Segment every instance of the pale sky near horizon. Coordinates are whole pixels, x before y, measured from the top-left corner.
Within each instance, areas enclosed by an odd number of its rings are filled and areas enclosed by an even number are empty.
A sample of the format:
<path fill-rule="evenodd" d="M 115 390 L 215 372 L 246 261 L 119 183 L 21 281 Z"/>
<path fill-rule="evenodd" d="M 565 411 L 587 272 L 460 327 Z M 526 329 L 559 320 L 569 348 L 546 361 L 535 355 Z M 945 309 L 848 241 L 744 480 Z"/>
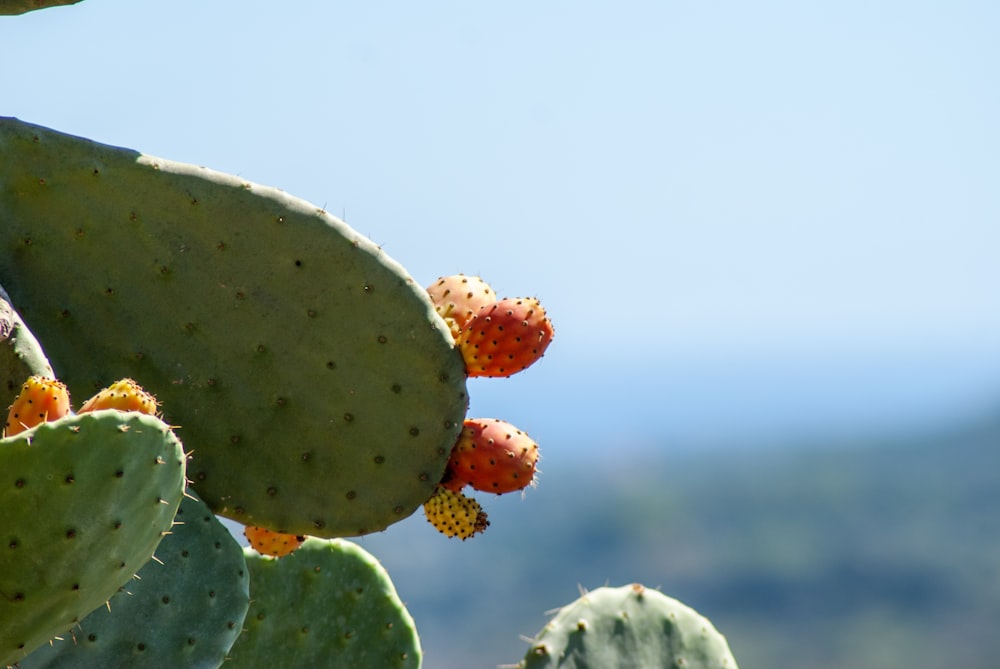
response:
<path fill-rule="evenodd" d="M 1000 372 L 1000 85 L 1000 6 L 990 2 L 550 2 L 288 3 L 224 0 L 86 0 L 77 5 L 0 18 L 0 114 L 175 160 L 200 164 L 282 189 L 326 208 L 380 244 L 423 284 L 451 272 L 481 273 L 500 294 L 541 296 L 557 325 L 553 369 L 581 368 L 596 356 L 604 370 L 683 358 L 859 350 L 866 354 L 947 351 L 981 355 L 984 367 Z"/>

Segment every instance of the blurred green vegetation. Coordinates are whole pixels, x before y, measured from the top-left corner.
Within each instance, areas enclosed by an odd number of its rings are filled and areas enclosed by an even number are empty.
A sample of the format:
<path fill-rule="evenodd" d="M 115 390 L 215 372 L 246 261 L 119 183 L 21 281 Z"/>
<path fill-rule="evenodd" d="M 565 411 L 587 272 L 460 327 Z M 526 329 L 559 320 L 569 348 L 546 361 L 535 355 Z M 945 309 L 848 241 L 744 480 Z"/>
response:
<path fill-rule="evenodd" d="M 548 618 L 546 611 L 576 598 L 578 589 L 640 581 L 684 601 L 708 616 L 727 637 L 742 668 L 839 669 L 843 667 L 994 668 L 1000 653 L 1000 487 L 1000 419 L 961 430 L 868 442 L 674 453 L 666 443 L 661 450 L 634 451 L 621 444 L 574 458 L 565 446 L 543 461 L 541 484 L 524 497 L 483 498 L 493 524 L 485 534 L 463 543 L 438 536 L 419 514 L 383 534 L 359 540 L 383 561 L 415 618 L 424 644 L 429 669 L 490 667 L 518 661 L 527 645 L 518 636 L 535 634 Z"/>

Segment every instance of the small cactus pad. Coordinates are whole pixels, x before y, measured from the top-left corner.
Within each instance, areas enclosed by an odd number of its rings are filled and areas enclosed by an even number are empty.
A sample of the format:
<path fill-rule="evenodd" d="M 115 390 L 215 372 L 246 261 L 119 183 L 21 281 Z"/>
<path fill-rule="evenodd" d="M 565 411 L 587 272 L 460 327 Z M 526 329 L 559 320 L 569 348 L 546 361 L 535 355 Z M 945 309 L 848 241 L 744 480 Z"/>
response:
<path fill-rule="evenodd" d="M 188 492 L 179 507 L 171 533 L 163 539 L 156 551 L 156 559 L 147 562 L 132 581 L 110 600 L 108 607 L 99 607 L 58 640 L 37 649 L 20 663 L 21 669 L 106 669 L 117 667 L 215 669 L 221 665 L 240 632 L 249 604 L 249 578 L 242 548 L 204 503 Z"/>
<path fill-rule="evenodd" d="M 470 277 L 463 274 L 458 274 L 439 278 L 435 283 L 428 287 L 428 293 L 437 312 L 449 326 L 453 336 L 457 338 L 462 330 L 481 308 L 496 301 L 496 294 L 486 282 L 479 277 Z"/>
<path fill-rule="evenodd" d="M 508 377 L 531 366 L 543 356 L 554 336 L 554 328 L 544 309 L 536 298 L 506 298 L 481 307 L 475 317 L 471 319 L 455 340 L 465 362 L 468 375 L 474 377 Z"/>
<path fill-rule="evenodd" d="M 262 556 L 249 548 L 244 549 L 250 573 L 250 606 L 243 632 L 235 642 L 226 669 L 242 669 L 284 667 L 349 667 L 353 669 L 407 669 L 420 667 L 422 654 L 413 620 L 400 600 L 388 575 L 376 559 L 354 543 L 339 539 L 325 540 L 309 537 L 297 551 L 281 559 Z"/>
<path fill-rule="evenodd" d="M 9 408 L 2 436 L 13 436 L 44 422 L 57 420 L 71 413 L 70 398 L 66 386 L 60 381 L 42 376 L 33 375 L 21 387 L 21 391 Z"/>
<path fill-rule="evenodd" d="M 244 529 L 244 535 L 253 549 L 262 554 L 274 557 L 283 557 L 295 551 L 305 540 L 305 535 L 294 535 L 273 531 L 266 528 L 248 525 Z"/>
<path fill-rule="evenodd" d="M 538 446 L 529 436 L 508 422 L 498 419 L 480 419 L 465 420 L 461 437 L 452 450 L 445 478 L 446 486 L 457 481 L 467 484 L 480 491 L 501 494 L 521 490 L 535 482 L 536 465 L 539 457 Z"/>
<path fill-rule="evenodd" d="M 116 593 L 150 559 L 165 533 L 169 531 L 184 490 L 185 458 L 180 442 L 161 420 L 140 414 L 103 411 L 41 424 L 16 436 L 0 440 L 0 534 L 0 666 L 21 660 L 32 650 L 70 628 Z"/>
<path fill-rule="evenodd" d="M 603 587 L 587 593 L 574 602 L 562 608 L 533 641 L 522 662 L 516 666 L 520 669 L 604 669 L 610 667 L 660 667 L 674 669 L 737 669 L 737 665 L 725 639 L 708 620 L 687 606 L 659 592 L 637 584 L 617 588 Z"/>
<path fill-rule="evenodd" d="M 25 378 L 33 375 L 54 378 L 54 373 L 44 352 L 36 339 L 9 302 L 4 291 L 0 287 L 0 407 L 10 405 L 20 390 L 21 384 Z"/>
<path fill-rule="evenodd" d="M 464 540 L 484 531 L 489 525 L 487 514 L 483 511 L 481 506 L 476 500 L 445 486 L 439 486 L 434 495 L 423 506 L 426 519 L 440 532 L 450 538 L 457 537 Z"/>
<path fill-rule="evenodd" d="M 317 207 L 278 191 L 228 175 L 99 144 L 7 118 L 0 118 L 0 281 L 46 348 L 48 355 L 75 397 L 88 397 L 113 378 L 134 377 L 160 401 L 167 422 L 181 427 L 193 453 L 189 474 L 193 486 L 214 512 L 242 522 L 291 533 L 330 537 L 374 533 L 412 514 L 433 491 L 460 430 L 468 402 L 464 365 L 448 329 L 423 289 L 375 244 Z"/>
<path fill-rule="evenodd" d="M 115 409 L 121 411 L 137 411 L 150 415 L 156 415 L 158 406 L 155 398 L 132 379 L 125 378 L 100 391 L 85 402 L 80 408 L 78 414 L 103 409 Z"/>
<path fill-rule="evenodd" d="M 76 4 L 82 0 L 0 0 L 0 15 L 17 15 L 40 9 L 51 7 Z"/>

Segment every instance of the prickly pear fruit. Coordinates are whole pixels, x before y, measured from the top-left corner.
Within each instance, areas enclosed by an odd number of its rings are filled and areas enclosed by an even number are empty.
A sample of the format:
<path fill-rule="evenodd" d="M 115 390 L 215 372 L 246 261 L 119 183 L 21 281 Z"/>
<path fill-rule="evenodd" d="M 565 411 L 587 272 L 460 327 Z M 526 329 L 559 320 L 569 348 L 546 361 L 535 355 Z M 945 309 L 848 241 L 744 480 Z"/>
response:
<path fill-rule="evenodd" d="M 261 554 L 276 557 L 283 557 L 293 552 L 305 541 L 306 537 L 302 535 L 297 535 L 275 532 L 262 527 L 247 525 L 244 529 L 244 534 L 250 545 Z"/>
<path fill-rule="evenodd" d="M 541 358 L 554 336 L 553 326 L 540 302 L 533 298 L 506 298 L 481 308 L 456 339 L 456 343 L 466 363 L 467 374 L 471 377 L 507 377 L 526 368 Z"/>
<path fill-rule="evenodd" d="M 70 413 L 70 400 L 68 391 L 65 385 L 57 380 L 40 376 L 31 376 L 22 386 L 20 393 L 10 408 L 4 432 L 5 436 L 13 436 L 44 422 L 56 420 Z"/>
<path fill-rule="evenodd" d="M 433 526 L 448 537 L 458 537 L 464 540 L 484 531 L 489 524 L 487 516 L 477 501 L 471 498 L 439 485 L 434 494 L 423 506 L 426 518 Z"/>
<path fill-rule="evenodd" d="M 498 419 L 467 419 L 464 423 L 463 431 L 450 456 L 445 479 L 451 481 L 461 481 L 480 491 L 500 494 L 520 490 L 533 483 L 536 466 L 539 456 L 537 444 L 526 434 L 509 423 Z"/>
<path fill-rule="evenodd" d="M 136 411 L 150 415 L 156 415 L 158 406 L 155 397 L 146 391 L 133 380 L 125 377 L 99 392 L 84 403 L 78 413 L 85 413 L 102 409 L 114 409 L 122 411 Z"/>
<path fill-rule="evenodd" d="M 435 309 L 449 327 L 453 337 L 457 338 L 461 332 L 483 307 L 496 302 L 496 294 L 488 284 L 480 277 L 470 277 L 463 274 L 458 274 L 440 278 L 427 290 Z"/>

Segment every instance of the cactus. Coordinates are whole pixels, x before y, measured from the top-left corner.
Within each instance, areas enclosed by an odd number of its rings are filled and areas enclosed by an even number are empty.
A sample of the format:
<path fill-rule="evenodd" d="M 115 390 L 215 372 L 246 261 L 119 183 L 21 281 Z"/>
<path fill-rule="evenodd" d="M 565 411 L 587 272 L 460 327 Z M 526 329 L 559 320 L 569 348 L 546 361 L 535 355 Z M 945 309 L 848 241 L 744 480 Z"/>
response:
<path fill-rule="evenodd" d="M 20 388 L 20 382 L 33 375 L 54 379 L 54 373 L 48 360 L 38 341 L 9 302 L 5 292 L 0 287 L 0 379 L 6 380 L 6 384 L 0 384 L 0 407 L 10 405 Z"/>
<path fill-rule="evenodd" d="M 116 593 L 153 554 L 164 534 L 169 531 L 184 489 L 185 459 L 180 442 L 160 419 L 139 414 L 104 411 L 82 416 L 67 416 L 0 441 L 0 507 L 3 511 L 2 546 L 0 553 L 0 666 L 21 660 L 27 653 L 73 625 Z"/>
<path fill-rule="evenodd" d="M 108 607 L 100 607 L 80 622 L 78 631 L 70 630 L 62 640 L 41 647 L 20 662 L 21 669 L 55 669 L 63 667 L 104 669 L 110 667 L 216 668 L 221 665 L 240 632 L 249 604 L 249 578 L 242 549 L 201 500 L 189 493 L 181 502 L 172 532 L 162 540 L 156 552 L 157 560 L 151 560 L 137 573 L 138 577 L 110 600 Z"/>
<path fill-rule="evenodd" d="M 26 13 L 35 10 L 51 7 L 75 4 L 81 0 L 0 0 L 0 15 L 17 15 Z"/>
<path fill-rule="evenodd" d="M 275 558 L 262 556 L 251 549 L 245 549 L 250 575 L 251 604 L 244 630 L 235 643 L 226 666 L 231 669 L 245 669 L 258 667 L 303 666 L 371 667 L 381 669 L 421 667 L 421 649 L 412 618 L 401 602 L 388 575 L 375 558 L 354 543 L 339 539 L 327 541 L 309 537 L 299 549 L 287 557 Z"/>
<path fill-rule="evenodd" d="M 617 588 L 603 587 L 584 594 L 577 600 L 562 608 L 534 639 L 518 669 L 595 669 L 609 667 L 629 668 L 664 667 L 690 669 L 738 669 L 725 639 L 708 620 L 687 606 L 661 593 L 636 584 Z"/>
<path fill-rule="evenodd" d="M 168 422 L 183 426 L 185 439 L 196 446 L 190 474 L 194 488 L 215 512 L 239 521 L 291 533 L 328 537 L 358 535 L 379 530 L 411 514 L 433 493 L 461 427 L 467 403 L 463 360 L 425 291 L 375 245 L 332 216 L 283 193 L 222 174 L 91 142 L 11 119 L 0 119 L 0 280 L 31 325 L 73 396 L 86 397 L 114 378 L 133 377 L 161 401 Z"/>

